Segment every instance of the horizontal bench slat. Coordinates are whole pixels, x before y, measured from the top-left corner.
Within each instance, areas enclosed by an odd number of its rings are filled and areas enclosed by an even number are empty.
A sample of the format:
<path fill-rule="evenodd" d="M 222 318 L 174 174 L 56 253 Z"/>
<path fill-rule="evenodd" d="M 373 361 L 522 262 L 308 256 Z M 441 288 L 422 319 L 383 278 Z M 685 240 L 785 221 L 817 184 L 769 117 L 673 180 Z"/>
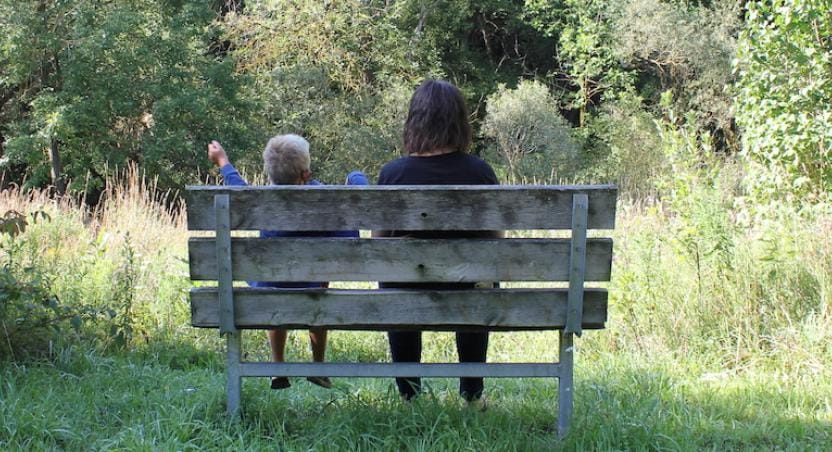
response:
<path fill-rule="evenodd" d="M 557 377 L 561 374 L 559 364 L 549 363 L 390 363 L 275 363 L 243 362 L 241 366 L 242 376 L 257 377 L 266 377 L 278 375 L 290 377 L 303 377 L 307 376 L 332 377 L 409 377 L 413 376 L 430 377 L 483 377 L 496 378 L 523 377 Z"/>
<path fill-rule="evenodd" d="M 523 330 L 562 329 L 566 323 L 567 301 L 567 289 L 490 289 L 455 291 L 405 290 L 355 290 L 234 288 L 234 299 L 236 324 L 238 328 L 264 328 L 280 326 L 292 328 L 323 327 L 338 329 L 382 330 L 397 329 L 445 330 L 484 327 L 494 330 Z M 196 327 L 217 327 L 219 323 L 219 305 L 216 287 L 191 289 L 192 324 Z M 584 329 L 602 329 L 607 318 L 607 291 L 602 289 L 586 289 L 582 316 Z"/>
<path fill-rule="evenodd" d="M 570 241 L 566 239 L 457 239 L 435 240 L 407 239 L 257 238 L 233 238 L 232 243 L 232 276 L 237 281 L 376 281 L 431 282 L 518 281 L 566 281 L 569 277 L 569 263 Z M 191 238 L 189 242 L 190 275 L 192 280 L 217 280 L 217 269 L 215 238 Z M 586 281 L 609 281 L 612 255 L 612 240 L 607 238 L 588 239 L 586 258 Z"/>
<path fill-rule="evenodd" d="M 316 230 L 326 231 L 363 229 L 386 230 L 508 230 L 571 229 L 572 194 L 585 192 L 589 197 L 588 229 L 614 229 L 617 187 L 606 185 L 594 186 L 288 186 L 231 187 L 191 186 L 186 190 L 188 226 L 189 230 L 212 230 L 216 227 L 213 210 L 213 197 L 217 194 L 230 194 L 231 230 L 276 230 L 293 231 Z"/>

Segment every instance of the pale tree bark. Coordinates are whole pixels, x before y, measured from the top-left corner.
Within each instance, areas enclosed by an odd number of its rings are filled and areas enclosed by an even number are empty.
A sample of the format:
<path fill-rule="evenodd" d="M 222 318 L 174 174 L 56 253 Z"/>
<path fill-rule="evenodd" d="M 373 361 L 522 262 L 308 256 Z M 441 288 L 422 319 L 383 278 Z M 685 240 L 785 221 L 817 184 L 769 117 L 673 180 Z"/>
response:
<path fill-rule="evenodd" d="M 59 144 L 58 140 L 53 138 L 50 143 L 49 150 L 49 157 L 51 169 L 51 174 L 52 184 L 55 188 L 57 194 L 62 195 L 66 192 L 66 184 L 62 173 L 63 173 L 59 149 Z"/>

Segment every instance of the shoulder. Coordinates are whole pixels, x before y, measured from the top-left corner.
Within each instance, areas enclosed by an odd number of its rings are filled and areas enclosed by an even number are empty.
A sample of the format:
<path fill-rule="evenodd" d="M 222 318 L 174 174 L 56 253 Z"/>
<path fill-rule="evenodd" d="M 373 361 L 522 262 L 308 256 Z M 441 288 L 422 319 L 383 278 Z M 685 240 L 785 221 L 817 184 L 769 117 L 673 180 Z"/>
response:
<path fill-rule="evenodd" d="M 346 185 L 369 185 L 369 181 L 364 173 L 360 171 L 351 171 L 347 176 L 346 181 Z"/>
<path fill-rule="evenodd" d="M 500 184 L 492 167 L 483 159 L 477 156 L 469 154 L 463 154 L 466 166 L 472 169 L 476 174 L 482 178 L 485 183 L 492 184 Z"/>
<path fill-rule="evenodd" d="M 491 169 L 491 167 L 486 161 L 479 157 L 475 155 L 470 154 L 462 154 L 467 161 L 470 165 L 485 169 Z"/>
<path fill-rule="evenodd" d="M 408 165 L 408 157 L 401 157 L 384 164 L 380 170 L 378 184 L 384 184 L 402 173 Z"/>
<path fill-rule="evenodd" d="M 381 170 L 382 172 L 392 170 L 403 167 L 407 164 L 408 158 L 406 157 L 400 157 L 396 159 L 391 161 L 390 161 L 383 165 Z"/>

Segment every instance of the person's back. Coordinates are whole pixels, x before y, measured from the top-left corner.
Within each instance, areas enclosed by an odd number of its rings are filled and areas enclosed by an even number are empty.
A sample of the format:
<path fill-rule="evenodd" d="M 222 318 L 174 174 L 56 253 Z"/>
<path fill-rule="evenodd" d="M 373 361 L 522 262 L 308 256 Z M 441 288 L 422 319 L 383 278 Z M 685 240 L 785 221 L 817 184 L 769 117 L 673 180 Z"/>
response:
<path fill-rule="evenodd" d="M 471 142 L 471 130 L 464 101 L 457 88 L 446 82 L 430 80 L 422 84 L 413 95 L 405 125 L 404 141 L 406 156 L 387 163 L 382 169 L 378 181 L 378 185 L 497 185 L 498 181 L 493 169 L 484 161 L 465 152 Z M 388 336 L 392 357 L 395 362 L 419 362 L 421 358 L 421 331 L 389 331 Z M 456 334 L 459 362 L 485 362 L 488 342 L 488 333 L 484 331 L 461 331 Z M 385 237 L 441 238 L 491 237 L 500 236 L 496 231 L 378 231 L 373 235 Z M 484 410 L 483 378 L 460 378 L 460 394 L 470 403 Z M 384 282 L 379 285 L 383 288 L 448 290 L 473 288 L 475 283 L 408 283 Z M 421 379 L 412 377 L 395 379 L 402 397 L 408 400 L 420 393 Z"/>
<path fill-rule="evenodd" d="M 459 151 L 424 157 L 410 156 L 405 156 L 387 163 L 382 169 L 378 181 L 388 185 L 479 185 L 498 184 L 497 178 L 492 168 L 484 161 L 478 157 Z"/>
<path fill-rule="evenodd" d="M 378 185 L 495 185 L 500 184 L 492 168 L 484 161 L 478 157 L 459 151 L 449 153 L 423 157 L 413 156 L 405 156 L 387 163 L 382 168 L 378 181 Z M 389 231 L 387 235 L 391 237 L 406 236 L 416 238 L 468 238 L 487 237 L 491 235 L 491 231 L 479 233 L 475 231 L 415 231 L 405 232 Z"/>
<path fill-rule="evenodd" d="M 311 179 L 309 146 L 306 140 L 296 135 L 282 135 L 271 138 L 263 152 L 264 168 L 270 182 L 275 185 L 322 185 L 318 181 Z M 226 185 L 238 186 L 249 185 L 231 163 L 219 142 L 213 140 L 208 147 L 209 159 L 219 167 Z M 358 231 L 295 231 L 261 230 L 260 237 L 335 237 L 354 238 L 358 237 Z M 284 329 L 269 329 L 268 334 L 273 362 L 285 362 L 285 346 L 288 332 Z M 320 328 L 313 328 L 309 332 L 312 347 L 313 361 L 324 362 L 327 339 L 327 330 Z M 288 289 L 327 287 L 329 282 L 299 282 L 257 281 L 248 283 L 253 287 L 272 287 Z M 354 171 L 346 178 L 349 185 L 367 185 L 367 180 L 363 173 Z M 278 376 L 271 379 L 272 389 L 282 389 L 290 387 L 290 383 L 287 377 Z M 307 377 L 310 382 L 328 388 L 332 386 L 330 380 L 325 377 Z"/>

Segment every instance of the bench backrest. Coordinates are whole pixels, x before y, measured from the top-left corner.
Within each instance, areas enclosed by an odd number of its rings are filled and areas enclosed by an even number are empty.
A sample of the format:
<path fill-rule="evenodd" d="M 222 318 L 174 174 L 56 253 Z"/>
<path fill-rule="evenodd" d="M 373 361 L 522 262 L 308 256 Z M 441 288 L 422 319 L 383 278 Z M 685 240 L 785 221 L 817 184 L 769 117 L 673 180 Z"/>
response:
<path fill-rule="evenodd" d="M 377 187 L 311 186 L 225 187 L 200 186 L 187 188 L 188 229 L 196 231 L 217 231 L 216 237 L 191 237 L 189 244 L 191 278 L 195 280 L 276 281 L 288 282 L 317 281 L 477 282 L 481 281 L 568 282 L 568 287 L 541 289 L 484 289 L 452 292 L 425 290 L 342 291 L 314 289 L 286 291 L 253 289 L 226 285 L 192 290 L 193 324 L 204 327 L 221 327 L 221 290 L 233 291 L 233 328 L 292 327 L 321 326 L 348 329 L 389 329 L 395 327 L 416 327 L 426 329 L 454 329 L 462 327 L 485 327 L 496 330 L 565 328 L 579 333 L 582 328 L 603 328 L 607 315 L 607 290 L 584 288 L 584 281 L 609 281 L 612 256 L 612 238 L 603 237 L 586 238 L 587 229 L 614 229 L 617 189 L 613 186 L 392 186 Z M 371 239 L 230 237 L 230 230 L 262 230 L 293 231 L 390 230 L 403 231 L 434 230 L 572 230 L 572 238 L 498 239 Z"/>

